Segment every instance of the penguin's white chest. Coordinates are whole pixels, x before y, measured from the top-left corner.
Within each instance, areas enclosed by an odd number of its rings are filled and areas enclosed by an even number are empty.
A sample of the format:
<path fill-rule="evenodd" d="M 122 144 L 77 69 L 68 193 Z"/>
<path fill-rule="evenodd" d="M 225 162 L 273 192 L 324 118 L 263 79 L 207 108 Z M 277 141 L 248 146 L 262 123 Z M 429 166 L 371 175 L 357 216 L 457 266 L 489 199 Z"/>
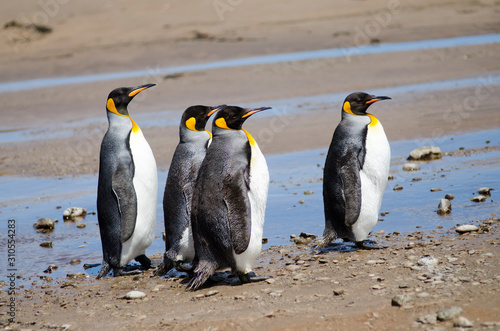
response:
<path fill-rule="evenodd" d="M 124 265 L 139 255 L 144 254 L 147 247 L 153 243 L 156 222 L 157 188 L 157 170 L 155 158 L 149 145 L 140 130 L 130 134 L 130 147 L 135 169 L 133 180 L 133 184 L 137 198 L 137 215 L 135 228 L 133 234 L 122 246 L 121 265 Z"/>
<path fill-rule="evenodd" d="M 251 232 L 249 245 L 246 251 L 240 254 L 234 254 L 237 269 L 245 273 L 250 272 L 255 261 L 261 252 L 264 221 L 267 200 L 269 181 L 269 174 L 267 164 L 265 158 L 257 144 L 255 142 L 251 147 L 250 176 L 250 187 L 248 191 L 248 195 L 251 209 Z"/>
<path fill-rule="evenodd" d="M 374 125 L 369 125 L 365 144 L 366 152 L 363 168 L 360 172 L 361 188 L 361 207 L 360 214 L 357 221 L 352 228 L 354 238 L 350 239 L 356 241 L 361 241 L 366 239 L 369 233 L 378 221 L 378 214 L 381 206 L 383 194 L 386 186 L 389 172 L 390 160 L 390 146 L 382 126 L 379 121 Z"/>

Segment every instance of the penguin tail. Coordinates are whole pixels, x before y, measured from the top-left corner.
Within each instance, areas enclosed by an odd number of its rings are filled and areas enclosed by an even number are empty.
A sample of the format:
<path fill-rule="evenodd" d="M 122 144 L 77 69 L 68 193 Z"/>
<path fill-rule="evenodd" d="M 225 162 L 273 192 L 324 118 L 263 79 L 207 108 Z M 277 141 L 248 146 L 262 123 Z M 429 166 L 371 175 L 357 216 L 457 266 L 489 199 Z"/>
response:
<path fill-rule="evenodd" d="M 110 272 L 111 268 L 108 262 L 104 260 L 103 260 L 101 269 L 98 275 L 97 275 L 96 279 L 100 279 L 100 278 L 105 276 Z"/>
<path fill-rule="evenodd" d="M 199 262 L 194 271 L 194 277 L 190 281 L 187 287 L 187 290 L 194 291 L 201 287 L 215 271 L 217 267 L 213 262 L 205 261 L 199 261 Z"/>

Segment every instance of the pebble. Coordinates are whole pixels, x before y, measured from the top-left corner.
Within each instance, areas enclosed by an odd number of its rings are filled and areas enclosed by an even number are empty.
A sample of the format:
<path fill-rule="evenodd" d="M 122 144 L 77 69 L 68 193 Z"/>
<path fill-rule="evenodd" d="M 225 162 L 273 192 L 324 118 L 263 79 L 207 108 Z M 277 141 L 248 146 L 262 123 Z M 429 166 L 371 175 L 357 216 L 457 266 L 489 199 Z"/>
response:
<path fill-rule="evenodd" d="M 480 229 L 476 226 L 471 224 L 466 224 L 464 225 L 458 226 L 455 230 L 456 232 L 461 233 L 466 233 L 476 231 L 477 231 Z"/>
<path fill-rule="evenodd" d="M 70 278 L 74 278 L 72 279 L 81 278 L 85 278 L 87 275 L 85 273 L 77 272 L 75 273 L 66 274 L 68 275 L 65 277 Z"/>
<path fill-rule="evenodd" d="M 317 238 L 317 236 L 313 234 L 302 232 L 301 232 L 299 236 L 302 238 L 310 239 L 312 240 Z"/>
<path fill-rule="evenodd" d="M 72 265 L 80 264 L 82 262 L 78 259 L 73 259 L 68 262 Z"/>
<path fill-rule="evenodd" d="M 408 160 L 428 160 L 441 159 L 442 155 L 441 151 L 439 147 L 431 146 L 424 146 L 426 147 L 421 147 L 413 150 L 408 158 Z"/>
<path fill-rule="evenodd" d="M 482 195 L 478 195 L 480 196 L 474 196 L 474 197 L 470 199 L 470 201 L 475 202 L 482 202 L 486 200 L 486 196 Z"/>
<path fill-rule="evenodd" d="M 33 227 L 36 229 L 54 229 L 55 223 L 52 219 L 48 218 L 42 218 L 38 220 L 34 223 Z"/>
<path fill-rule="evenodd" d="M 437 213 L 440 215 L 445 215 L 451 213 L 451 211 L 452 209 L 450 200 L 446 199 L 440 199 L 439 205 L 438 206 Z"/>
<path fill-rule="evenodd" d="M 478 189 L 477 192 L 482 195 L 490 196 L 491 192 L 490 194 L 490 191 L 495 189 L 492 188 L 486 187 L 482 187 Z"/>
<path fill-rule="evenodd" d="M 403 190 L 403 187 L 399 185 L 397 185 L 392 189 L 395 191 L 399 191 Z"/>
<path fill-rule="evenodd" d="M 446 194 L 445 197 L 445 199 L 452 200 L 455 198 L 455 195 L 451 194 Z"/>
<path fill-rule="evenodd" d="M 215 290 L 211 290 L 205 293 L 205 297 L 208 297 L 213 296 L 219 293 L 219 291 Z"/>
<path fill-rule="evenodd" d="M 267 244 L 268 242 L 268 238 L 264 237 L 262 239 L 262 244 Z"/>
<path fill-rule="evenodd" d="M 299 204 L 303 204 L 306 202 L 303 200 L 301 200 L 300 199 Z"/>
<path fill-rule="evenodd" d="M 431 188 L 430 191 L 433 192 L 443 191 L 443 189 L 441 188 Z"/>
<path fill-rule="evenodd" d="M 417 164 L 413 163 L 406 163 L 405 165 L 404 163 L 403 170 L 406 171 L 410 172 L 412 171 L 416 171 L 420 169 L 420 168 Z"/>
<path fill-rule="evenodd" d="M 304 190 L 304 195 L 310 195 L 314 194 L 314 192 L 310 190 L 306 190 L 305 192 Z"/>
<path fill-rule="evenodd" d="M 63 213 L 63 218 L 66 220 L 72 219 L 76 217 L 85 217 L 87 213 L 86 209 L 79 207 L 69 207 L 71 208 L 67 208 Z"/>
<path fill-rule="evenodd" d="M 80 228 L 85 228 L 86 226 L 86 224 L 79 224 L 75 227 Z"/>
<path fill-rule="evenodd" d="M 413 297 L 407 294 L 402 294 L 400 295 L 396 295 L 396 296 L 392 298 L 391 303 L 392 306 L 396 306 L 400 307 L 404 306 L 412 301 L 413 301 Z"/>
<path fill-rule="evenodd" d="M 340 288 L 338 289 L 333 289 L 333 294 L 336 296 L 340 296 L 345 294 L 345 290 Z"/>
<path fill-rule="evenodd" d="M 420 177 L 415 177 L 411 180 L 414 182 L 417 182 L 422 180 L 422 178 Z"/>
<path fill-rule="evenodd" d="M 431 267 L 435 266 L 439 263 L 438 259 L 435 258 L 431 256 L 427 256 L 418 260 L 417 263 L 418 265 L 423 266 Z"/>
<path fill-rule="evenodd" d="M 40 244 L 41 247 L 50 248 L 54 247 L 52 246 L 52 242 L 44 242 Z"/>
<path fill-rule="evenodd" d="M 441 321 L 447 321 L 452 319 L 460 315 L 463 311 L 461 307 L 456 306 L 452 306 L 441 310 L 437 312 L 437 319 Z"/>
<path fill-rule="evenodd" d="M 131 300 L 135 299 L 138 299 L 146 297 L 146 294 L 143 292 L 135 290 L 129 292 L 122 298 Z"/>
<path fill-rule="evenodd" d="M 46 270 L 42 271 L 45 273 L 50 273 L 54 270 L 58 269 L 58 266 L 53 264 L 52 264 L 48 266 Z"/>
<path fill-rule="evenodd" d="M 437 322 L 437 315 L 435 314 L 429 314 L 427 315 L 426 315 L 418 317 L 416 321 L 423 324 L 436 324 Z"/>
<path fill-rule="evenodd" d="M 301 267 L 298 265 L 287 265 L 285 268 L 286 270 L 294 272 L 292 271 L 296 271 L 300 269 Z"/>

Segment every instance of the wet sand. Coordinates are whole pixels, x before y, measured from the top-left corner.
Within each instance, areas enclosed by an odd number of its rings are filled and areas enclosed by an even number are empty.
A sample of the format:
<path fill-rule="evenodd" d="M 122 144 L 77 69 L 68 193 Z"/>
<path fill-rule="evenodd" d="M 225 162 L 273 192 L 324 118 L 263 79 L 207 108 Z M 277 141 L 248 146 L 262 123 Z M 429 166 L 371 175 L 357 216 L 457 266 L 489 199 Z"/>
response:
<path fill-rule="evenodd" d="M 362 55 L 199 71 L 174 76 L 156 75 L 158 68 L 264 55 L 330 48 L 362 47 L 367 44 L 387 43 L 499 33 L 499 6 L 488 2 L 380 1 L 361 2 L 343 1 L 332 6 L 330 1 L 241 2 L 218 16 L 212 1 L 198 4 L 151 1 L 147 5 L 129 1 L 105 4 L 94 0 L 44 8 L 25 0 L 2 4 L 0 23 L 15 20 L 24 24 L 35 18 L 54 29 L 47 35 L 28 29 L 12 28 L 0 30 L 0 82 L 150 69 L 151 74 L 142 77 L 1 93 L 0 134 L 28 130 L 24 138 L 9 142 L 0 140 L 0 175 L 53 176 L 93 174 L 97 173 L 99 144 L 106 128 L 105 98 L 114 87 L 153 83 L 159 84 L 131 102 L 130 111 L 141 127 L 141 118 L 157 119 L 158 125 L 145 125 L 143 130 L 154 151 L 160 169 L 166 171 L 179 135 L 176 125 L 164 123 L 159 112 L 164 110 L 166 119 L 192 104 L 245 104 L 257 107 L 274 100 L 340 93 L 384 89 L 393 100 L 377 104 L 372 111 L 380 119 L 390 140 L 420 139 L 424 144 L 452 134 L 487 130 L 500 125 L 498 84 L 489 78 L 498 76 L 498 44 L 456 47 L 394 53 Z M 144 276 L 99 280 L 46 279 L 17 293 L 17 322 L 9 327 L 39 329 L 68 325 L 77 330 L 108 328 L 149 329 L 154 328 L 177 329 L 305 329 L 418 329 L 416 318 L 456 304 L 477 328 L 484 322 L 498 322 L 498 220 L 485 220 L 479 234 L 457 236 L 453 229 L 400 235 L 389 233 L 374 238 L 390 244 L 390 248 L 380 252 L 337 252 L 335 247 L 319 256 L 310 252 L 310 245 L 277 247 L 264 251 L 255 272 L 272 276 L 274 281 L 240 286 L 228 277 L 212 287 L 194 293 L 186 292 L 181 280 L 151 278 L 149 270 Z M 327 105 L 320 100 L 309 110 L 307 102 L 277 108 L 276 115 L 256 117 L 244 125 L 260 140 L 265 155 L 326 148 L 340 116 L 341 97 Z M 463 87 L 390 94 L 390 87 L 469 78 L 481 78 L 484 83 Z M 418 270 L 418 260 L 430 254 L 440 262 L 433 270 Z M 413 299 L 404 308 L 391 307 L 391 297 L 407 292 Z M 133 288 L 147 293 L 146 299 L 131 301 L 119 299 Z M 5 308 L 9 297 L 3 288 L 1 300 Z M 439 322 L 437 327 L 452 328 L 452 322 Z M 335 295 L 333 290 L 343 290 L 345 294 Z M 0 320 L 9 321 L 4 313 Z"/>

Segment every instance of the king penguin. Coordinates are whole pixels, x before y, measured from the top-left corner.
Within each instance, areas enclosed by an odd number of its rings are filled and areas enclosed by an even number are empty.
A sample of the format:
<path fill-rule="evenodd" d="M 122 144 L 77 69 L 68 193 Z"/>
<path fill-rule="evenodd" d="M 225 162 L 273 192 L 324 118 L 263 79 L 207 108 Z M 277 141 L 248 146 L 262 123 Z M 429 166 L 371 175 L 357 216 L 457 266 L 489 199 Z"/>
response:
<path fill-rule="evenodd" d="M 115 89 L 109 94 L 106 107 L 109 126 L 101 144 L 97 200 L 98 221 L 99 225 L 103 252 L 103 263 L 97 278 L 105 276 L 112 270 L 114 276 L 128 274 L 121 268 L 133 259 L 141 263 L 143 267 L 147 268 L 151 267 L 151 261 L 145 256 L 145 250 L 153 243 L 156 219 L 157 191 L 157 169 L 155 159 L 151 149 L 138 125 L 132 120 L 127 109 L 129 102 L 140 92 L 156 84 L 147 84 L 135 87 Z"/>
<path fill-rule="evenodd" d="M 323 181 L 323 191 L 325 226 L 323 237 L 316 249 L 324 247 L 337 238 L 355 242 L 359 248 L 369 249 L 386 248 L 378 245 L 370 245 L 365 241 L 372 228 L 376 225 L 384 191 L 387 183 L 390 163 L 390 146 L 381 123 L 376 117 L 366 112 L 368 107 L 378 101 L 391 98 L 384 96 L 376 96 L 361 92 L 356 92 L 347 96 L 342 106 L 342 118 L 334 133 L 325 163 Z"/>
<path fill-rule="evenodd" d="M 198 105 L 187 108 L 182 115 L 179 130 L 180 141 L 175 150 L 170 166 L 164 191 L 163 204 L 166 248 L 163 262 L 156 271 L 154 275 L 163 275 L 173 267 L 177 267 L 181 263 L 192 262 L 195 254 L 191 226 L 191 204 L 194 187 L 198 173 L 212 138 L 211 133 L 204 128 L 210 116 L 223 106 L 213 107 Z"/>
<path fill-rule="evenodd" d="M 255 140 L 242 126 L 251 115 L 270 108 L 266 107 L 250 109 L 233 106 L 227 106 L 220 109 L 213 121 L 213 139 L 200 169 L 193 196 L 191 219 L 195 251 L 195 265 L 194 276 L 188 285 L 188 289 L 195 290 L 204 284 L 207 279 L 217 270 L 230 267 L 233 273 L 239 277 L 242 283 L 262 280 L 266 277 L 256 277 L 252 271 L 252 266 L 261 251 L 264 220 L 269 181 L 269 174 L 266 161 Z"/>

